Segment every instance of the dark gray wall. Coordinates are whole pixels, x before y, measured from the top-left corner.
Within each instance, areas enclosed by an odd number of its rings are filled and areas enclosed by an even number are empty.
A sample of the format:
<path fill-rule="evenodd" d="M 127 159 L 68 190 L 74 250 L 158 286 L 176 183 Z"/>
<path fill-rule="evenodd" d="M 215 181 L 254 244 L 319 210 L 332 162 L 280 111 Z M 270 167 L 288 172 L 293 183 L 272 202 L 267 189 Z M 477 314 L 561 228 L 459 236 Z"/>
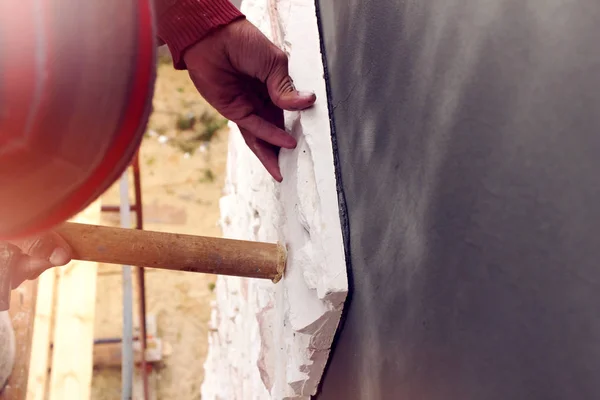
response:
<path fill-rule="evenodd" d="M 321 399 L 484 400 L 544 399 L 600 399 L 600 0 L 327 0 L 318 2 L 326 58 L 341 182 L 348 213 L 348 243 L 352 296 L 322 387 Z"/>

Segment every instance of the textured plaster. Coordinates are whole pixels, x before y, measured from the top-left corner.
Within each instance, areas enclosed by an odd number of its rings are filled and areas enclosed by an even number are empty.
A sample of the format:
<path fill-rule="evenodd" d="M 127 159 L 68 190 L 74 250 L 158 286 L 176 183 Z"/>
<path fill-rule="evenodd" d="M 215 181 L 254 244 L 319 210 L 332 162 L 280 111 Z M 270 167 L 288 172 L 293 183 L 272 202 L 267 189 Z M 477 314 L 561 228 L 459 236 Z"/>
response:
<path fill-rule="evenodd" d="M 332 340 L 338 325 L 348 289 L 337 196 L 325 85 L 314 3 L 310 1 L 244 0 L 242 9 L 249 19 L 289 55 L 290 74 L 299 90 L 314 90 L 318 100 L 312 109 L 299 113 L 285 113 L 286 128 L 299 142 L 295 150 L 281 152 L 280 163 L 284 179 L 283 183 L 276 184 L 248 149 L 234 124 L 230 124 L 231 130 L 225 195 L 221 200 L 221 223 L 225 237 L 261 241 L 286 243 L 288 253 L 287 269 L 283 280 L 275 285 L 269 282 L 241 278 L 219 277 L 216 288 L 216 298 L 212 312 L 206 375 L 202 393 L 204 399 L 297 399 L 306 398 L 315 393 L 329 355 Z"/>

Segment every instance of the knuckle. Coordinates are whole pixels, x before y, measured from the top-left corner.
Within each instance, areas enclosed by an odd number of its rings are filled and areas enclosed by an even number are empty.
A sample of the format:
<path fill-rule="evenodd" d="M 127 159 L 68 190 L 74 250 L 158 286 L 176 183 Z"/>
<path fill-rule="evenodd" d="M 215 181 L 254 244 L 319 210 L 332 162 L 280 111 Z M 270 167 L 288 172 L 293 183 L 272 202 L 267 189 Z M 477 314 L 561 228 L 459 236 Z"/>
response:
<path fill-rule="evenodd" d="M 286 75 L 288 67 L 288 57 L 286 53 L 277 48 L 276 48 L 272 55 L 269 76 Z"/>
<path fill-rule="evenodd" d="M 24 241 L 23 246 L 22 248 L 25 253 L 36 256 L 35 255 L 43 248 L 45 243 L 48 240 L 39 236 Z"/>

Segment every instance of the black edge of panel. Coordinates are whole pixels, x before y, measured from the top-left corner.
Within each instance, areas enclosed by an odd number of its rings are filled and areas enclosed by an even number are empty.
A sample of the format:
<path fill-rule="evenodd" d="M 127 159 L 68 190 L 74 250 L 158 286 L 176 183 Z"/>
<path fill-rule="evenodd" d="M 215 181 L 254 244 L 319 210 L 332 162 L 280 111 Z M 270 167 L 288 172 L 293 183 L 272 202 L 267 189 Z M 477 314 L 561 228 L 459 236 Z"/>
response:
<path fill-rule="evenodd" d="M 338 149 L 337 134 L 332 104 L 333 104 L 333 99 L 325 46 L 323 38 L 323 30 L 319 0 L 314 0 L 319 37 L 320 50 L 324 72 L 324 78 L 326 87 L 327 103 L 331 136 L 338 203 L 343 240 L 345 258 L 348 284 L 348 292 L 340 320 L 331 347 L 329 357 L 319 384 L 319 387 L 316 394 L 313 398 L 318 400 L 322 385 L 326 377 L 329 367 L 329 363 L 335 351 L 336 344 L 343 329 L 350 303 L 352 299 L 353 281 L 351 256 L 350 241 L 350 226 L 346 199 L 342 180 L 341 165 Z"/>

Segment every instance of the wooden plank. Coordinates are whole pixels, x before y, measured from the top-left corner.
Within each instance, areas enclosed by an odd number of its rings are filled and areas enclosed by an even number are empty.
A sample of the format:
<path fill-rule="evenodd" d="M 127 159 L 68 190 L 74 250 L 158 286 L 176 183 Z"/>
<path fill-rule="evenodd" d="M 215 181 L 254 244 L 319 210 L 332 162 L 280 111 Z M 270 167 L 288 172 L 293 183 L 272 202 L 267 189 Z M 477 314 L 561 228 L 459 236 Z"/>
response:
<path fill-rule="evenodd" d="M 54 336 L 54 346 L 50 384 L 49 400 L 80 399 L 89 399 L 91 394 L 91 385 L 93 369 L 93 342 L 97 270 L 98 264 L 90 262 L 74 261 L 68 265 L 58 269 L 59 280 L 58 284 Z M 75 222 L 94 224 L 100 224 L 100 202 L 96 201 L 90 207 L 75 218 Z"/>
<path fill-rule="evenodd" d="M 57 272 L 55 268 L 42 273 L 38 281 L 38 286 L 37 301 L 31 349 L 31 357 L 26 400 L 45 400 L 45 395 L 48 388 L 50 345 L 52 341 L 52 330 L 55 293 L 56 276 Z"/>
<path fill-rule="evenodd" d="M 23 400 L 27 392 L 28 374 L 30 362 L 31 346 L 31 342 L 33 331 L 36 302 L 37 288 L 37 280 L 33 281 L 26 281 L 18 288 L 12 291 L 11 296 L 11 300 L 9 313 L 11 317 L 13 326 L 15 333 L 16 345 L 15 364 L 13 370 L 6 387 L 0 395 L 0 400 Z"/>

